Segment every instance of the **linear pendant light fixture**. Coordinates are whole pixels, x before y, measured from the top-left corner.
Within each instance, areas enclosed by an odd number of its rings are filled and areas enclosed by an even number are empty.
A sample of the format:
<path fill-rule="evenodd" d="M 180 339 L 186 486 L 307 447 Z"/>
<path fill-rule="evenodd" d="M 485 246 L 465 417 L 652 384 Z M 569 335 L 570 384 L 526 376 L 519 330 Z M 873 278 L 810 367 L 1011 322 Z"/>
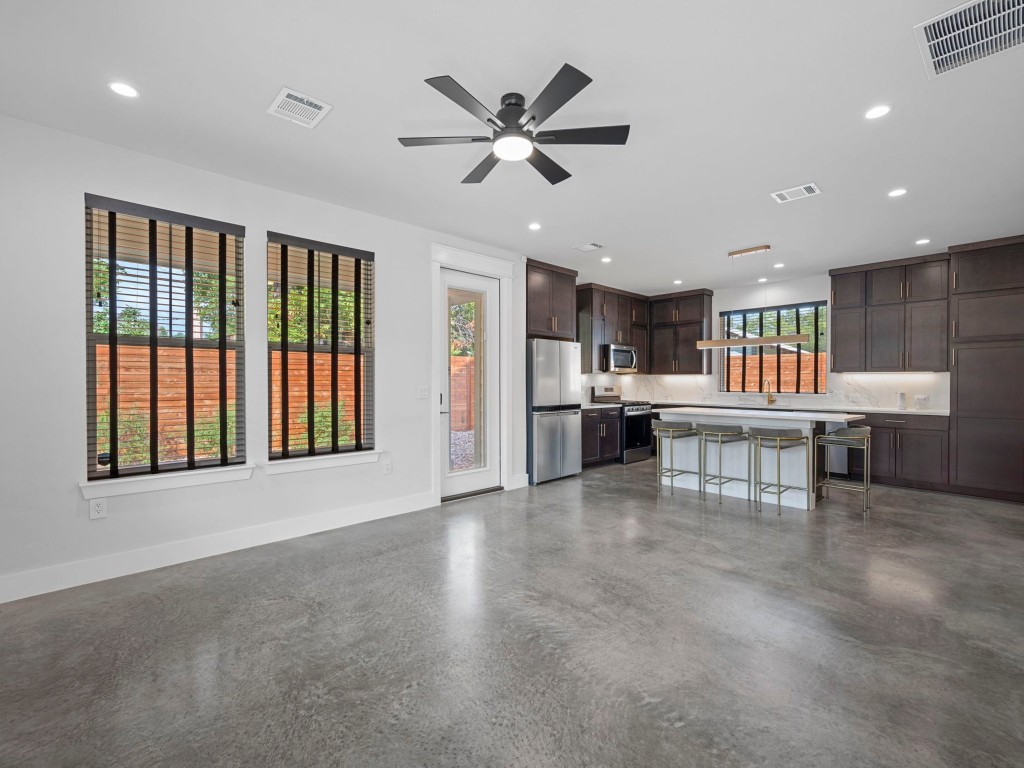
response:
<path fill-rule="evenodd" d="M 784 344 L 798 344 L 810 342 L 810 334 L 800 334 L 732 339 L 710 339 L 696 342 L 696 348 L 700 350 L 722 348 L 773 346 Z M 761 253 L 767 254 L 771 249 L 770 245 L 766 244 L 729 252 L 728 257 L 733 258 Z M 765 285 L 765 304 L 767 304 L 767 285 Z"/>

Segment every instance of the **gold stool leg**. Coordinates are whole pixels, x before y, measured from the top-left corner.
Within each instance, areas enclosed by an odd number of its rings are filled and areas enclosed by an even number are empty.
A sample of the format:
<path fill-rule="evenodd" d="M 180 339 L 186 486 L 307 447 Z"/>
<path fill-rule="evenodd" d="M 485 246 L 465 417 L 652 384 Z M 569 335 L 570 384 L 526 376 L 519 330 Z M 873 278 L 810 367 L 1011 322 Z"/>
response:
<path fill-rule="evenodd" d="M 674 496 L 674 474 L 675 470 L 674 463 L 674 433 L 670 431 L 669 435 L 670 451 L 670 465 L 669 469 L 672 474 L 670 478 L 670 495 Z"/>

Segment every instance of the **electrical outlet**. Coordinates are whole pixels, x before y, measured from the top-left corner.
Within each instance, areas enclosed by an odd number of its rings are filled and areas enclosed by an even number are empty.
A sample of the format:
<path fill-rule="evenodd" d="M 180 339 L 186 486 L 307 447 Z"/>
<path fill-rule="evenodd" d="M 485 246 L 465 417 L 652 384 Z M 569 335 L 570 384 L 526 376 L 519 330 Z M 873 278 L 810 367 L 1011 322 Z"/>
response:
<path fill-rule="evenodd" d="M 417 387 L 417 399 L 427 399 L 429 396 L 429 386 L 422 385 Z"/>
<path fill-rule="evenodd" d="M 393 460 L 391 454 L 385 454 L 382 458 L 383 475 L 388 475 L 392 474 L 393 470 Z"/>
<path fill-rule="evenodd" d="M 107 518 L 107 500 L 104 498 L 95 498 L 90 500 L 89 507 L 89 515 L 92 520 Z"/>

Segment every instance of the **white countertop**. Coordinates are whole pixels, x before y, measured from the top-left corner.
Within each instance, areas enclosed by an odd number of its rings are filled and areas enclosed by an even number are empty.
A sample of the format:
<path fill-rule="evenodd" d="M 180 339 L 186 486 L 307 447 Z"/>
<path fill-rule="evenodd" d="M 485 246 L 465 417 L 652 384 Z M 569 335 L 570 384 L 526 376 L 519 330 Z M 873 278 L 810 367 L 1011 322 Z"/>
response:
<path fill-rule="evenodd" d="M 819 407 L 815 407 L 814 412 L 845 412 L 850 409 L 855 410 L 859 413 L 875 413 L 912 414 L 949 416 L 949 410 L 937 409 L 923 409 L 909 408 L 902 410 L 892 407 L 887 408 L 881 407 L 859 406 L 836 406 L 824 405 Z M 741 403 L 734 404 L 726 403 L 714 403 L 687 401 L 656 400 L 657 403 L 664 403 L 676 407 L 689 407 L 712 408 L 719 410 L 762 409 L 768 411 L 773 410 L 794 411 L 794 407 L 787 405 L 763 406 L 759 408 L 755 404 Z"/>
<path fill-rule="evenodd" d="M 681 407 L 665 408 L 658 410 L 662 414 L 668 414 L 712 416 L 718 418 L 727 416 L 739 419 L 752 418 L 783 421 L 832 422 L 842 422 L 846 423 L 859 420 L 864 418 L 864 414 L 854 414 L 842 412 L 824 411 L 802 411 L 771 409 L 745 409 L 735 408 L 725 409 L 709 406 L 699 407 Z"/>
<path fill-rule="evenodd" d="M 581 405 L 583 409 L 607 409 L 612 408 L 617 409 L 621 407 L 621 406 L 617 404 L 599 403 L 589 403 Z"/>

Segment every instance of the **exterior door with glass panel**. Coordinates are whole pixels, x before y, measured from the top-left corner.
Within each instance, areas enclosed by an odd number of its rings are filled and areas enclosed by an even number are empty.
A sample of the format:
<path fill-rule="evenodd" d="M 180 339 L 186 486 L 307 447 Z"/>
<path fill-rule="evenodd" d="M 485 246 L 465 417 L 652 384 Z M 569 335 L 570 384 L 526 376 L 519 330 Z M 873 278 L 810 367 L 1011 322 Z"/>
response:
<path fill-rule="evenodd" d="M 499 314 L 498 310 L 499 280 L 442 268 L 443 315 L 439 324 L 443 339 L 443 377 L 440 385 L 442 482 L 442 498 L 500 487 L 499 372 Z"/>

